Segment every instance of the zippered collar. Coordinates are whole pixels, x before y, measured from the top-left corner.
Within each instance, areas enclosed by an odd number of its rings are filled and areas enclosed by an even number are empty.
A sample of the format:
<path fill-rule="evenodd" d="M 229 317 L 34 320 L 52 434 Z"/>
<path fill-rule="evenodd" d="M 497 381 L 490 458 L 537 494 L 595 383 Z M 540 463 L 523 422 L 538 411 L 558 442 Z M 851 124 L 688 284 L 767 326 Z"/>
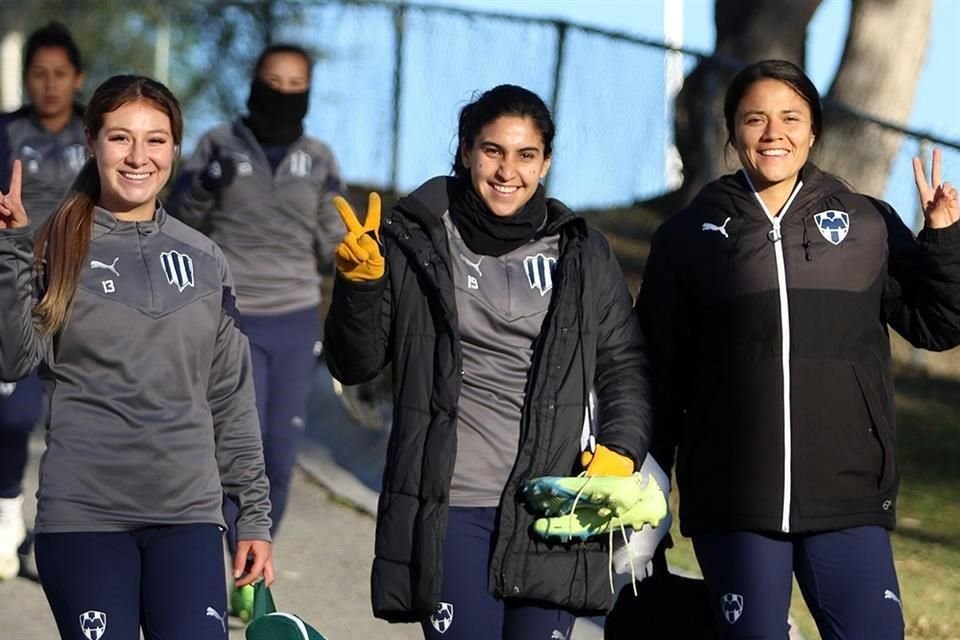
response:
<path fill-rule="evenodd" d="M 112 212 L 100 206 L 94 206 L 93 215 L 93 222 L 94 226 L 92 237 L 98 237 L 114 231 L 129 229 L 135 229 L 139 232 L 147 234 L 159 231 L 165 223 L 168 215 L 160 202 L 158 200 L 154 216 L 151 220 L 137 222 L 119 221 Z"/>
<path fill-rule="evenodd" d="M 738 171 L 721 177 L 705 186 L 692 200 L 690 207 L 699 210 L 713 210 L 730 211 L 732 215 L 764 221 L 769 219 L 753 194 L 753 189 L 744 171 Z M 851 192 L 850 188 L 834 176 L 823 172 L 812 163 L 808 162 L 802 169 L 798 177 L 798 182 L 802 182 L 804 186 L 795 196 L 790 208 L 804 217 L 811 215 L 810 204 L 815 201 L 824 199 L 838 194 Z"/>

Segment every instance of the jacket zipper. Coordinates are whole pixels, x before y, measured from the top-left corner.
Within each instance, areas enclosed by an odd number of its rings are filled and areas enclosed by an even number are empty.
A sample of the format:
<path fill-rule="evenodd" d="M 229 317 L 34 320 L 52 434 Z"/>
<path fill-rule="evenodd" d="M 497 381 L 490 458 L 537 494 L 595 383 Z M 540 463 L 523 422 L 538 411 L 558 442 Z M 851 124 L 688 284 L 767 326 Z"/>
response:
<path fill-rule="evenodd" d="M 756 190 L 748 174 L 743 171 L 756 199 L 772 226 L 767 235 L 769 241 L 774 244 L 777 275 L 781 328 L 781 361 L 783 392 L 783 486 L 781 524 L 781 532 L 790 533 L 790 517 L 792 493 L 792 436 L 791 411 L 790 344 L 791 340 L 789 308 L 781 225 L 792 203 L 804 184 L 800 179 L 791 194 L 777 216 L 773 216 Z"/>

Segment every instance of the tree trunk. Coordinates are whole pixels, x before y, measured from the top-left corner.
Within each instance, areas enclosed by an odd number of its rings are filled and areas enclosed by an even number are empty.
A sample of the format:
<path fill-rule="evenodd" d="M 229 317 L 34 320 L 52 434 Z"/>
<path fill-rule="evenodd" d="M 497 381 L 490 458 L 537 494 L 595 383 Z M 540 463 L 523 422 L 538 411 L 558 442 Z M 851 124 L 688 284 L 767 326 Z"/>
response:
<path fill-rule="evenodd" d="M 766 59 L 784 59 L 802 65 L 805 51 L 806 27 L 822 0 L 717 0 L 715 7 L 716 40 L 715 59 L 702 61 L 686 79 L 677 99 L 675 109 L 675 139 L 683 163 L 684 181 L 680 189 L 649 204 L 670 211 L 684 205 L 703 185 L 720 175 L 734 170 L 739 167 L 735 154 L 727 153 L 727 136 L 723 113 L 723 102 L 726 86 L 739 69 L 747 64 Z"/>
<path fill-rule="evenodd" d="M 921 66 L 928 46 L 933 0 L 852 0 L 849 32 L 838 73 L 824 102 L 824 131 L 814 148 L 813 158 L 822 168 L 842 177 L 859 191 L 881 196 L 902 136 L 868 122 L 835 105 L 844 104 L 858 112 L 876 116 L 893 123 L 906 123 L 913 105 Z M 738 161 L 726 144 L 727 138 L 723 116 L 723 94 L 728 83 L 741 66 L 763 59 L 782 58 L 803 65 L 807 27 L 821 0 L 716 0 L 715 19 L 717 34 L 715 58 L 701 62 L 687 78 L 677 99 L 675 111 L 675 140 L 683 162 L 684 181 L 680 189 L 644 203 L 667 215 L 685 205 L 707 181 L 738 168 Z"/>
<path fill-rule="evenodd" d="M 892 162 L 899 149 L 903 135 L 881 128 L 837 107 L 835 103 L 846 105 L 861 113 L 874 115 L 892 123 L 907 123 L 913 106 L 918 80 L 928 46 L 932 12 L 932 0 L 853 0 L 849 31 L 840 67 L 824 104 L 825 134 L 816 146 L 815 161 L 824 169 L 840 176 L 860 192 L 879 197 L 883 195 Z"/>

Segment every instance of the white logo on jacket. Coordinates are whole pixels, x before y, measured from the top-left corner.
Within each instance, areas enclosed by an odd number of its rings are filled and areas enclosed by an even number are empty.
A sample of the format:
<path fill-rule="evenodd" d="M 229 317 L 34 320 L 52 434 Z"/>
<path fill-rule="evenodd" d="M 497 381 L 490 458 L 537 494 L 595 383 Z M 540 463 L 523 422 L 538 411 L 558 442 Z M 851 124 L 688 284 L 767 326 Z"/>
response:
<path fill-rule="evenodd" d="M 535 256 L 529 256 L 523 259 L 523 265 L 531 288 L 539 290 L 541 297 L 551 290 L 553 285 L 552 278 L 557 262 L 556 258 L 548 257 L 542 254 L 538 254 Z"/>
<path fill-rule="evenodd" d="M 829 242 L 834 245 L 838 245 L 844 240 L 848 233 L 850 225 L 849 214 L 843 211 L 831 210 L 827 210 L 814 215 L 814 220 L 822 236 Z"/>
<path fill-rule="evenodd" d="M 454 608 L 453 604 L 445 602 L 439 602 L 437 609 L 430 617 L 430 623 L 440 634 L 444 634 L 452 625 L 454 614 Z"/>
<path fill-rule="evenodd" d="M 482 273 L 480 269 L 480 263 L 482 262 L 483 256 L 479 257 L 476 262 L 473 262 L 467 258 L 464 254 L 460 253 L 460 257 L 466 264 L 474 269 L 479 277 L 482 277 Z"/>
<path fill-rule="evenodd" d="M 103 612 L 94 610 L 88 610 L 79 616 L 80 627 L 84 637 L 90 640 L 100 640 L 104 635 L 107 629 L 107 614 Z"/>
<path fill-rule="evenodd" d="M 194 287 L 194 279 L 193 262 L 189 255 L 173 250 L 161 253 L 161 261 L 165 275 L 169 284 L 176 286 L 181 293 L 187 286 Z"/>
<path fill-rule="evenodd" d="M 902 603 L 900 599 L 897 594 L 887 588 L 884 592 L 884 600 L 891 600 L 895 601 L 902 610 Z"/>
<path fill-rule="evenodd" d="M 111 271 L 115 276 L 119 277 L 119 274 L 116 268 L 116 265 L 119 259 L 118 256 L 109 264 L 103 262 L 95 259 L 90 261 L 89 265 L 90 269 L 103 269 Z"/>
<path fill-rule="evenodd" d="M 33 174 L 37 173 L 40 169 L 40 163 L 43 159 L 42 153 L 38 150 L 28 145 L 24 145 L 20 150 L 20 154 L 26 170 L 28 173 Z"/>
<path fill-rule="evenodd" d="M 703 231 L 715 231 L 721 233 L 725 238 L 729 238 L 728 233 L 725 228 L 727 224 L 732 218 L 728 216 L 724 221 L 722 225 L 718 226 L 712 223 L 703 223 L 701 229 Z"/>
<path fill-rule="evenodd" d="M 63 158 L 73 172 L 79 172 L 86 160 L 87 154 L 85 146 L 77 144 L 67 146 L 63 150 Z"/>
<path fill-rule="evenodd" d="M 296 177 L 303 178 L 307 177 L 311 174 L 312 168 L 312 157 L 307 153 L 301 150 L 297 150 L 290 155 L 289 160 L 289 168 L 290 174 Z"/>

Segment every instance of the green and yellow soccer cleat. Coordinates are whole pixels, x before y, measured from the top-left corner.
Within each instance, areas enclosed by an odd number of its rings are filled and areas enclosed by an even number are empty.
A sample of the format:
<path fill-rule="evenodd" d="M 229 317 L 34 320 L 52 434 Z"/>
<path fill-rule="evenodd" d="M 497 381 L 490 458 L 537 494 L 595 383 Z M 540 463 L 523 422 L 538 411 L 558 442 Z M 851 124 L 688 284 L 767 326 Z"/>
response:
<path fill-rule="evenodd" d="M 246 585 L 239 588 L 233 586 L 231 590 L 230 605 L 231 613 L 237 617 L 246 624 L 252 620 L 254 608 L 254 596 L 255 590 L 253 585 Z"/>
<path fill-rule="evenodd" d="M 556 538 L 562 541 L 587 538 L 626 528 L 639 529 L 646 525 L 656 526 L 668 513 L 666 498 L 662 489 L 650 475 L 644 477 L 639 472 L 628 476 L 611 476 L 543 477 L 532 480 L 527 486 L 527 499 L 533 509 L 547 516 L 536 520 L 533 525 L 534 533 L 543 538 Z"/>
<path fill-rule="evenodd" d="M 636 472 L 627 476 L 543 476 L 532 480 L 527 483 L 525 490 L 527 502 L 535 512 L 548 516 L 567 514 L 573 509 L 575 503 L 579 506 L 592 506 L 596 508 L 606 508 L 617 514 L 622 514 L 633 508 L 637 503 L 649 498 L 650 491 L 664 493 L 652 476 Z"/>

